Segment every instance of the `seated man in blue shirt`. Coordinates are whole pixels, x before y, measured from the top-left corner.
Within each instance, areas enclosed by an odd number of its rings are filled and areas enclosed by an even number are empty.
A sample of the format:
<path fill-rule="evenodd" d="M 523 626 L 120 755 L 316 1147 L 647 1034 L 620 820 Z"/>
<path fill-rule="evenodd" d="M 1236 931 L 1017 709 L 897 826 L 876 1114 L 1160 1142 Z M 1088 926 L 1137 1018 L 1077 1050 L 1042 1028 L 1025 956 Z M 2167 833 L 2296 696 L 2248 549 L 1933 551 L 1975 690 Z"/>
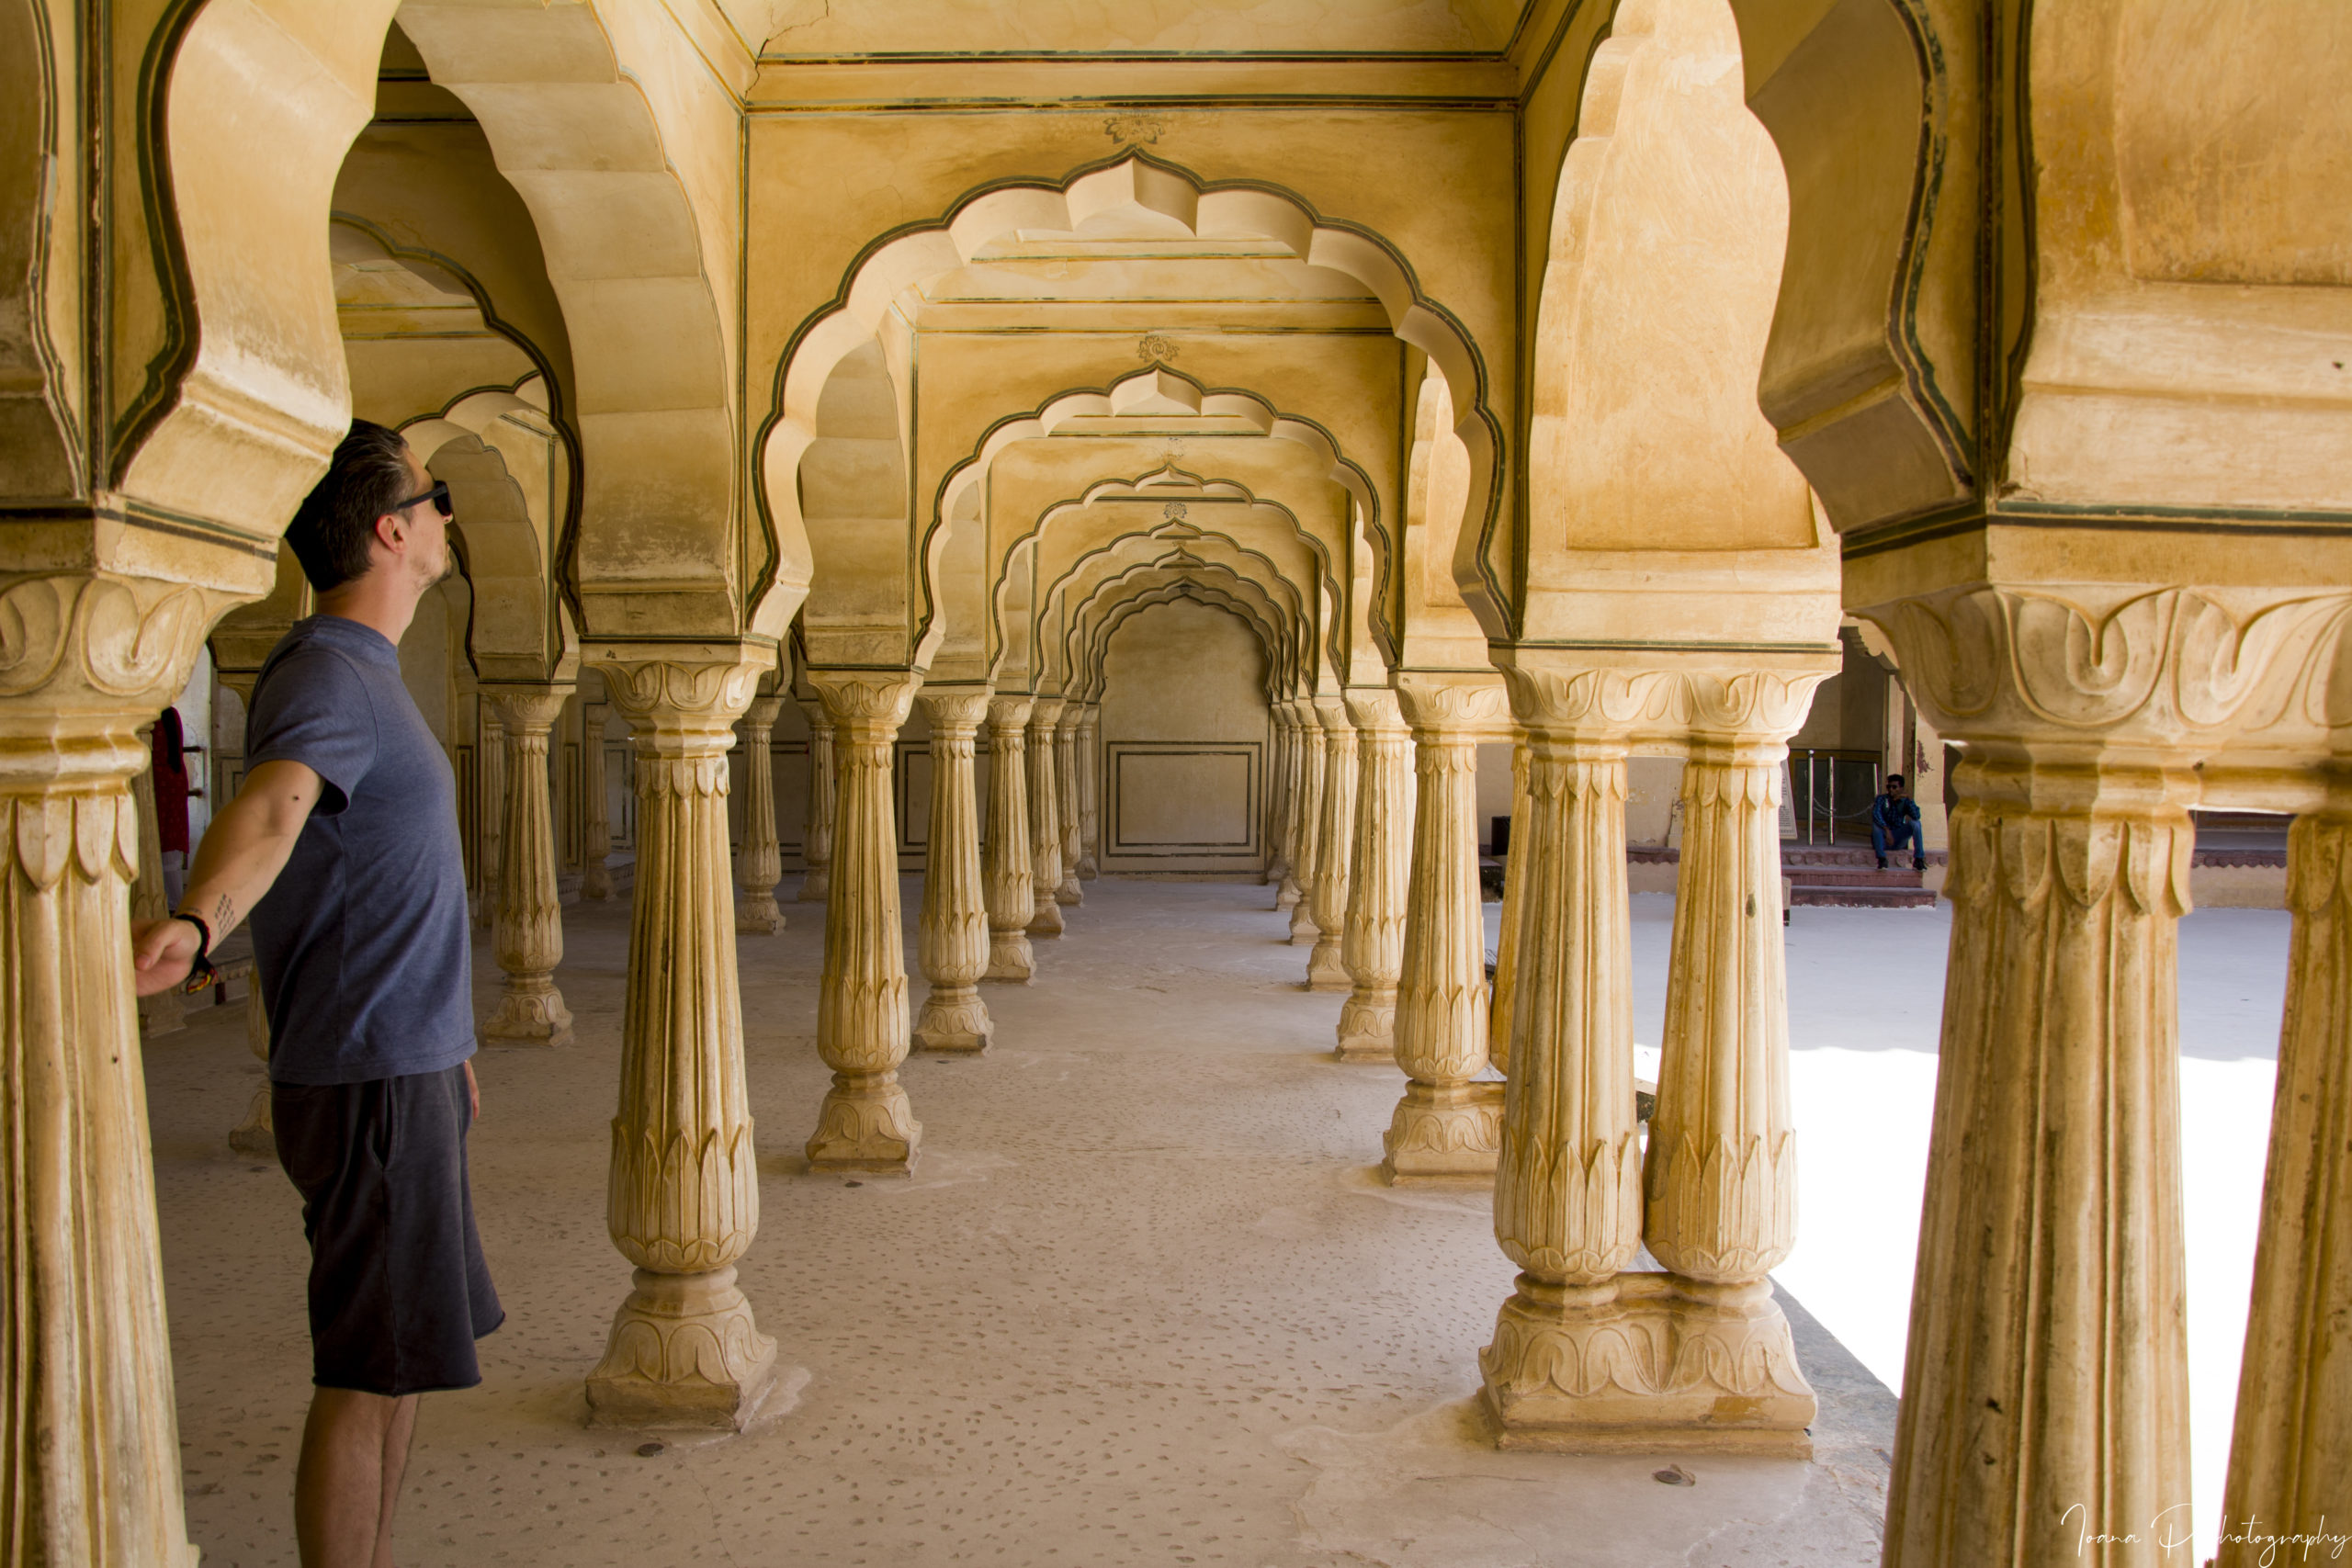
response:
<path fill-rule="evenodd" d="M 1871 808 L 1871 835 L 1879 870 L 1887 870 L 1890 847 L 1898 852 L 1906 841 L 1914 848 L 1914 869 L 1925 870 L 1925 854 L 1918 807 L 1907 795 L 1905 780 L 1901 773 L 1888 774 L 1884 791 L 1874 799 Z"/>

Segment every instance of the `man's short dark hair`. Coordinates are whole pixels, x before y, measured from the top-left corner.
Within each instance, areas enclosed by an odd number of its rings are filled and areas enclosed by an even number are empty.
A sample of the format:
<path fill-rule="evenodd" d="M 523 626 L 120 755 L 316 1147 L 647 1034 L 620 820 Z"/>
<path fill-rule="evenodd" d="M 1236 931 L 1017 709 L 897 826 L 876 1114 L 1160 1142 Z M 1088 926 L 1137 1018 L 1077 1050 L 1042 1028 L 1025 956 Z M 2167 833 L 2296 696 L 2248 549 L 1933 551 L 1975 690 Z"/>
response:
<path fill-rule="evenodd" d="M 1905 774 L 1897 773 L 1889 773 L 1886 777 L 1886 782 L 1889 785 L 1905 784 Z"/>
<path fill-rule="evenodd" d="M 335 450 L 327 473 L 302 502 L 285 535 L 313 590 L 323 593 L 358 578 L 369 570 L 375 522 L 409 496 L 413 479 L 404 440 L 396 431 L 356 418 Z"/>

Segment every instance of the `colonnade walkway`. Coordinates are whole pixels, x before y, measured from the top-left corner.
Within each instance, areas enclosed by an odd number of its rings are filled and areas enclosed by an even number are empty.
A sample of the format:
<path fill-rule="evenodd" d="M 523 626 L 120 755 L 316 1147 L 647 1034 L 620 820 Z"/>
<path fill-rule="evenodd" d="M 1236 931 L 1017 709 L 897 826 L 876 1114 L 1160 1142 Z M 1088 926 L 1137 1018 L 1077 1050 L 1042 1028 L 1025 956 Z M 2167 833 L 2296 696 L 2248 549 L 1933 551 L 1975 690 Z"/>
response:
<path fill-rule="evenodd" d="M 1810 1179 L 1798 1252 L 1781 1274 L 1801 1360 L 1822 1400 L 1813 1461 L 1684 1458 L 1693 1485 L 1659 1483 L 1661 1459 L 1498 1452 L 1476 1427 L 1477 1355 L 1512 1284 L 1485 1191 L 1385 1189 L 1374 1170 L 1403 1075 L 1330 1059 L 1339 995 L 1309 993 L 1268 887 L 1105 880 L 1091 884 L 1064 939 L 1040 942 L 1035 985 L 987 987 L 999 1043 L 978 1059 L 914 1055 L 903 1074 L 925 1136 L 912 1178 L 810 1176 L 799 1151 L 831 1077 L 813 1048 L 822 921 L 817 906 L 788 904 L 785 932 L 740 938 L 749 1081 L 761 1146 L 761 1229 L 740 1276 L 788 1373 L 752 1429 L 728 1438 L 588 1427 L 582 1380 L 602 1354 L 626 1268 L 605 1236 L 605 1199 L 628 928 L 626 900 L 567 907 L 561 987 L 578 1023 L 572 1046 L 484 1050 L 473 1179 L 484 1240 L 510 1319 L 484 1346 L 484 1387 L 426 1399 L 397 1541 L 401 1563 L 836 1565 L 1225 1563 L 1251 1568 L 1506 1568 L 1694 1562 L 1876 1564 L 1894 1397 L 1800 1305 L 1809 1280 L 1831 1294 L 1869 1360 L 1898 1359 L 1930 1093 L 1946 920 L 1941 912 L 1798 910 L 1789 946 L 1799 1130 Z M 145 1047 L 190 1529 L 209 1568 L 292 1564 L 290 1474 L 308 1390 L 299 1202 L 273 1163 L 227 1148 L 257 1077 L 238 1008 L 215 1008 Z M 2287 917 L 2219 910 L 2183 925 L 2183 1043 L 2227 1077 L 2187 1074 L 2192 1278 L 2244 1315 L 2246 1268 L 2199 1234 L 2203 1193 L 2244 1163 L 2259 1190 L 2264 1124 L 2217 1134 L 2216 1107 L 2267 1091 Z M 1670 899 L 1634 901 L 1637 1035 L 1656 1040 Z M 479 1008 L 495 1007 L 498 971 L 478 953 Z M 1855 1091 L 1845 1103 L 1810 1089 L 1826 1071 Z M 2244 1193 L 2222 1191 L 2214 1212 L 2252 1213 Z"/>

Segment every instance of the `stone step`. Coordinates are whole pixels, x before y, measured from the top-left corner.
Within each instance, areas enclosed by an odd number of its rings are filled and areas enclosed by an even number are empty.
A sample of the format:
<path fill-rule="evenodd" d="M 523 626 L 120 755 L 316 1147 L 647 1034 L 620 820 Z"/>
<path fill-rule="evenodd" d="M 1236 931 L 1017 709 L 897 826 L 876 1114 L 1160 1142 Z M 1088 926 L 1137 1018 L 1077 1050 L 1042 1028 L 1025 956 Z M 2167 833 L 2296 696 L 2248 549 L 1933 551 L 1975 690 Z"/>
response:
<path fill-rule="evenodd" d="M 1933 908 L 1937 895 L 1920 886 L 1825 885 L 1800 882 L 1792 886 L 1790 896 L 1791 907 L 1826 907 L 1902 908 Z"/>
<path fill-rule="evenodd" d="M 1860 866 L 1820 867 L 1788 867 L 1783 870 L 1795 880 L 1813 886 L 1861 886 L 1917 887 L 1922 885 L 1922 873 L 1906 868 L 1880 871 L 1867 863 Z"/>

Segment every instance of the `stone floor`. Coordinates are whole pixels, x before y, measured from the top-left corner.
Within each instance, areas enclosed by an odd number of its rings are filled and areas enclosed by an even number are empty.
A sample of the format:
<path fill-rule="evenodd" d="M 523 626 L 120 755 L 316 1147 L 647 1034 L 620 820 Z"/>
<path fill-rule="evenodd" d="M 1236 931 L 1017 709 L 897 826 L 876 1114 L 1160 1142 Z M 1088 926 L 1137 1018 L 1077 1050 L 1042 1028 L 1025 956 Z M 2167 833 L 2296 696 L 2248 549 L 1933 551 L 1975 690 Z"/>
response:
<path fill-rule="evenodd" d="M 790 1374 L 785 1395 L 750 1433 L 721 1440 L 588 1428 L 581 1389 L 628 1277 L 604 1234 L 606 1130 L 616 1080 L 626 908 L 570 908 L 562 982 L 581 1038 L 565 1051 L 487 1050 L 479 1060 L 485 1110 L 473 1144 L 477 1208 L 511 1320 L 484 1345 L 484 1388 L 426 1400 L 399 1538 L 402 1563 L 846 1565 L 1227 1563 L 1250 1568 L 1578 1568 L 1587 1564 L 1874 1564 L 1894 1401 L 1881 1382 L 1796 1305 L 1802 1355 L 1824 1398 L 1815 1461 L 1683 1461 L 1697 1485 L 1659 1484 L 1657 1461 L 1499 1454 L 1478 1437 L 1475 1356 L 1510 1283 L 1484 1195 L 1391 1191 L 1370 1173 L 1402 1075 L 1327 1059 L 1339 998 L 1298 990 L 1306 953 L 1283 944 L 1265 889 L 1233 884 L 1102 883 L 1041 956 L 1034 987 L 989 987 L 1000 1044 L 978 1061 L 915 1057 L 905 1074 L 926 1139 L 913 1179 L 810 1178 L 798 1156 L 826 1077 L 813 1049 L 820 911 L 791 905 L 789 931 L 742 942 L 747 1054 L 763 1146 L 763 1228 L 741 1278 Z M 288 1480 L 308 1389 L 298 1201 L 273 1164 L 231 1155 L 223 1140 L 257 1080 L 236 1009 L 215 1009 L 149 1049 L 148 1070 L 191 1531 L 210 1568 L 292 1563 Z M 1935 911 L 1802 911 L 1792 935 L 1792 994 L 1798 1010 L 1862 941 L 1910 970 L 1874 996 L 1823 988 L 1829 1039 L 1932 1053 L 1942 924 Z M 1855 1257 L 1894 1303 L 1907 1293 L 1909 1230 L 1881 1250 L 1852 1213 L 1815 1206 L 1802 1255 Z M 1641 1037 L 1655 1040 L 1668 898 L 1640 898 Z M 1850 1322 L 1871 1320 L 1835 1269 L 1815 1272 Z"/>

